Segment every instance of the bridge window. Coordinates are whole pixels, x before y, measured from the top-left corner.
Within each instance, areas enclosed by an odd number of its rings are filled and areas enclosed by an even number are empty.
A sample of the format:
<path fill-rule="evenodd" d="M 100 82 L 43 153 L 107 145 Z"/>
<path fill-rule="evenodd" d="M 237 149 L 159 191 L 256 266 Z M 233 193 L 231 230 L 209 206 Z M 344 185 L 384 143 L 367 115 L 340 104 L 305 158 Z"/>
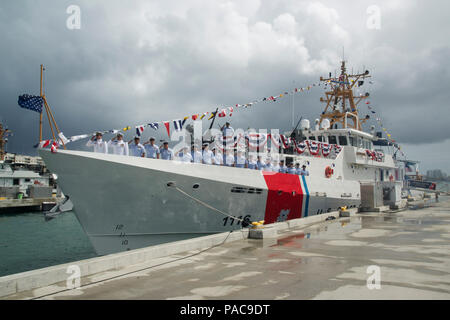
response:
<path fill-rule="evenodd" d="M 339 136 L 339 145 L 346 146 L 347 144 L 347 137 L 345 136 Z"/>
<path fill-rule="evenodd" d="M 309 140 L 316 140 L 315 136 L 311 136 L 310 135 Z"/>
<path fill-rule="evenodd" d="M 350 140 L 350 145 L 355 146 L 356 146 L 356 141 L 355 137 L 350 136 L 349 138 Z"/>
<path fill-rule="evenodd" d="M 332 144 L 337 144 L 337 140 L 336 136 L 329 136 L 329 143 Z"/>
<path fill-rule="evenodd" d="M 363 148 L 363 139 L 359 137 L 357 137 L 357 145 L 359 148 Z"/>

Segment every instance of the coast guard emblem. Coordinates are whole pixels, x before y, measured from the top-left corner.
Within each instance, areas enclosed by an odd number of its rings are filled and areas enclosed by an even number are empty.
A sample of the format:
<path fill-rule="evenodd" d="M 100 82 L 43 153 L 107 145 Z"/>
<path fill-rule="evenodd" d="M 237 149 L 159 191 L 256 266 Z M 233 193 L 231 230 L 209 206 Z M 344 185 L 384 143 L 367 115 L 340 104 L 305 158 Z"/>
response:
<path fill-rule="evenodd" d="M 290 209 L 286 209 L 288 210 L 281 210 L 279 216 L 278 216 L 276 221 L 279 222 L 281 222 L 286 221 L 290 212 Z"/>

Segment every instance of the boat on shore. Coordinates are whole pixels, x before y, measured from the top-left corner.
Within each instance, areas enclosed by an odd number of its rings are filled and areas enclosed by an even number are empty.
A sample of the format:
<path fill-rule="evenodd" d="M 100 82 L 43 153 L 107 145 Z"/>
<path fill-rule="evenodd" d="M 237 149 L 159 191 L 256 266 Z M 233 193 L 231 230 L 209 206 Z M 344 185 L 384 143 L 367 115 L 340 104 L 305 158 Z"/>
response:
<path fill-rule="evenodd" d="M 56 211 L 64 201 L 64 209 L 69 208 L 71 203 L 66 201 L 62 194 L 61 190 L 57 184 L 57 176 L 49 172 L 42 159 L 39 157 L 9 153 L 6 153 L 7 135 L 11 130 L 5 129 L 0 123 L 0 212 L 5 213 L 16 213 L 34 211 Z"/>

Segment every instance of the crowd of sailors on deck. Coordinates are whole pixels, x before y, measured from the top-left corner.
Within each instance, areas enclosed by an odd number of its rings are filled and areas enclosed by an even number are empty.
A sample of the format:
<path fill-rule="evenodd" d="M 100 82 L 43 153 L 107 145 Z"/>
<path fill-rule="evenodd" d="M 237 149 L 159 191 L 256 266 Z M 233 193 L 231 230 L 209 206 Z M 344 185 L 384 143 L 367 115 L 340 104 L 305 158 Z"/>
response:
<path fill-rule="evenodd" d="M 304 164 L 301 168 L 299 163 L 290 163 L 286 166 L 284 160 L 277 161 L 269 157 L 265 157 L 250 155 L 247 160 L 244 151 L 225 150 L 225 154 L 218 148 L 209 149 L 209 144 L 205 143 L 201 151 L 196 145 L 192 150 L 186 146 L 176 153 L 170 148 L 168 142 L 163 142 L 163 146 L 159 147 L 155 144 L 155 139 L 153 136 L 146 142 L 141 145 L 139 136 L 135 136 L 134 139 L 127 142 L 123 140 L 123 134 L 119 132 L 114 138 L 107 142 L 102 139 L 102 133 L 99 132 L 89 140 L 86 145 L 93 148 L 94 152 L 130 156 L 167 160 L 174 160 L 189 163 L 201 163 L 211 165 L 219 165 L 257 170 L 285 173 L 300 175 L 310 175 Z"/>

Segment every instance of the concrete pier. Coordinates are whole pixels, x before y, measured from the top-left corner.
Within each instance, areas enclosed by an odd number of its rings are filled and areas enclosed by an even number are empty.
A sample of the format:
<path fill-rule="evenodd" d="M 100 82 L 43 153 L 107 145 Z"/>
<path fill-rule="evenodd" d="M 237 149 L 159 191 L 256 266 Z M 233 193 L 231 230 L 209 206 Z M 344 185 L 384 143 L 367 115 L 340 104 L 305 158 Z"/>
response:
<path fill-rule="evenodd" d="M 0 295 L 5 299 L 342 299 L 450 299 L 450 201 L 443 197 L 440 201 L 422 209 L 379 213 L 350 213 L 350 217 L 339 217 L 339 212 L 274 224 L 254 237 L 259 239 L 249 239 L 248 231 L 221 234 L 126 252 L 23 273 L 0 278 Z M 67 287 L 67 268 L 71 265 L 78 265 L 81 271 L 81 287 L 72 290 Z M 337 219 L 325 221 L 330 215 Z"/>
<path fill-rule="evenodd" d="M 52 197 L 50 198 L 35 198 L 13 199 L 4 199 L 0 200 L 0 213 L 13 213 L 17 211 L 42 211 L 42 204 L 47 202 L 56 204 L 61 199 Z"/>

